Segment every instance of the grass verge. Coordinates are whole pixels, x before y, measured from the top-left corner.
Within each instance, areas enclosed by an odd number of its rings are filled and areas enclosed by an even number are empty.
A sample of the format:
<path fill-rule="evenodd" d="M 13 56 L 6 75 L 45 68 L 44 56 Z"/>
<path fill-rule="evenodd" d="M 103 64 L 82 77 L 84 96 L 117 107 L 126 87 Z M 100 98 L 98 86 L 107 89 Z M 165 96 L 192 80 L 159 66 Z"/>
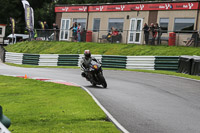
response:
<path fill-rule="evenodd" d="M 10 52 L 40 54 L 83 54 L 84 50 L 89 49 L 91 49 L 90 50 L 92 54 L 111 55 L 121 55 L 128 56 L 126 55 L 134 56 L 138 55 L 145 56 L 143 55 L 154 56 L 170 56 L 191 55 L 200 55 L 200 47 L 193 47 L 173 46 L 155 46 L 145 45 L 125 44 L 116 44 L 104 43 L 84 42 L 65 42 L 59 41 L 61 42 L 51 41 L 52 42 L 44 41 L 32 41 L 30 42 L 21 42 L 13 45 L 9 45 L 5 47 L 6 50 Z"/>
<path fill-rule="evenodd" d="M 81 133 L 85 132 L 90 133 L 103 133 L 108 132 L 115 133 L 120 131 L 110 122 L 106 121 L 106 116 L 103 111 L 99 108 L 90 96 L 85 91 L 78 87 L 67 86 L 65 85 L 45 82 L 29 79 L 18 78 L 14 77 L 0 76 L 0 94 L 1 104 L 3 108 L 4 113 L 7 117 L 11 119 L 11 127 L 9 127 L 10 132 L 21 133 L 40 133 L 38 132 L 47 133 L 61 133 L 72 132 Z"/>

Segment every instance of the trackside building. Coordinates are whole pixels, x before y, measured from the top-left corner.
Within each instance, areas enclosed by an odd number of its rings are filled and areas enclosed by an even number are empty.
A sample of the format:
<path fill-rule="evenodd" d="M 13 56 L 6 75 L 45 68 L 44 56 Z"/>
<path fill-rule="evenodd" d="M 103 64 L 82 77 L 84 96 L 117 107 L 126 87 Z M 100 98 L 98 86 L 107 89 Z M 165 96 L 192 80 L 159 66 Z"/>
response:
<path fill-rule="evenodd" d="M 0 24 L 0 44 L 3 44 L 4 39 L 3 41 L 3 39 L 5 36 L 6 24 Z"/>
<path fill-rule="evenodd" d="M 122 43 L 144 44 L 144 37 L 142 29 L 145 22 L 149 25 L 152 23 L 158 23 L 164 31 L 162 35 L 168 37 L 170 32 L 180 33 L 182 34 L 176 34 L 178 37 L 177 41 L 181 44 L 186 38 L 191 36 L 191 31 L 195 30 L 199 32 L 200 26 L 200 18 L 199 12 L 200 6 L 200 2 L 194 1 L 168 2 L 156 2 L 134 3 L 118 3 L 114 4 L 106 3 L 108 4 L 84 5 L 56 5 L 55 8 L 56 18 L 56 22 L 59 26 L 60 30 L 60 40 L 70 41 L 70 37 L 73 35 L 69 29 L 72 25 L 74 21 L 81 24 L 82 28 L 84 28 L 88 31 L 92 31 L 92 42 L 99 42 L 99 38 L 107 34 L 112 26 L 121 31 L 122 36 Z"/>

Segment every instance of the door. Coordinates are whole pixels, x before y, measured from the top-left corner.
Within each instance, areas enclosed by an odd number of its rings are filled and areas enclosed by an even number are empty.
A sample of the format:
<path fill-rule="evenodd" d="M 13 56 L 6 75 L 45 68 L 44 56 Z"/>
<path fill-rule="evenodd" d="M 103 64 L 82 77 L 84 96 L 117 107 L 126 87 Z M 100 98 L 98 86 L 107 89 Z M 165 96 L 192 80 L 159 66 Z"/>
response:
<path fill-rule="evenodd" d="M 69 40 L 69 33 L 70 29 L 69 31 L 70 27 L 70 19 L 62 19 L 61 22 L 60 35 L 60 40 Z"/>
<path fill-rule="evenodd" d="M 130 21 L 130 28 L 129 32 L 128 43 L 133 43 L 140 44 L 141 43 L 141 39 L 142 27 L 143 19 L 141 18 L 132 18 Z"/>

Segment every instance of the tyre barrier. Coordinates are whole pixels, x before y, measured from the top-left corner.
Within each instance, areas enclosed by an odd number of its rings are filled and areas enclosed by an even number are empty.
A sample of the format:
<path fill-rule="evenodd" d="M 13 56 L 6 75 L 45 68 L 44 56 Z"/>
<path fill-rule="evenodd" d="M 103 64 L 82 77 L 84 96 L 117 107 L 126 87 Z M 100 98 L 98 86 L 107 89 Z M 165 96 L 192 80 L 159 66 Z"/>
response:
<path fill-rule="evenodd" d="M 100 61 L 101 63 L 102 61 L 102 67 L 107 68 L 117 68 L 134 69 L 155 70 L 162 70 L 175 71 L 190 74 L 196 75 L 200 75 L 200 57 L 198 56 L 192 56 L 192 61 L 188 67 L 183 61 L 184 56 L 178 57 L 180 56 L 125 56 L 105 55 L 91 55 Z M 30 54 L 18 53 L 6 52 L 5 55 L 5 62 L 9 63 L 20 64 L 36 65 L 43 66 L 79 66 L 80 68 L 80 62 L 83 56 L 83 54 L 69 54 L 71 55 L 63 54 Z M 191 56 L 186 56 L 189 57 Z"/>
<path fill-rule="evenodd" d="M 165 70 L 172 71 L 176 71 L 178 70 L 178 66 L 179 56 L 155 56 L 155 70 Z"/>
<path fill-rule="evenodd" d="M 57 65 L 60 66 L 78 66 L 79 55 L 58 55 L 58 60 Z"/>
<path fill-rule="evenodd" d="M 23 57 L 22 64 L 29 65 L 39 65 L 39 61 L 40 55 L 34 54 L 23 54 Z"/>
<path fill-rule="evenodd" d="M 195 75 L 200 76 L 200 56 L 180 56 L 178 68 L 178 71 L 176 72 L 188 74 L 191 75 Z"/>
<path fill-rule="evenodd" d="M 108 55 L 103 55 L 102 58 L 102 67 L 107 68 L 126 68 L 126 63 L 127 57 L 125 56 L 114 56 L 110 55 L 112 56 Z"/>
<path fill-rule="evenodd" d="M 58 64 L 58 59 L 59 55 L 57 54 L 40 54 L 39 65 L 40 66 L 57 66 Z"/>
<path fill-rule="evenodd" d="M 17 64 L 21 65 L 23 60 L 23 53 L 18 53 L 6 52 L 5 55 L 5 62 L 10 63 Z"/>
<path fill-rule="evenodd" d="M 139 69 L 150 70 L 154 70 L 155 60 L 155 56 L 127 56 L 127 60 L 126 69 Z"/>

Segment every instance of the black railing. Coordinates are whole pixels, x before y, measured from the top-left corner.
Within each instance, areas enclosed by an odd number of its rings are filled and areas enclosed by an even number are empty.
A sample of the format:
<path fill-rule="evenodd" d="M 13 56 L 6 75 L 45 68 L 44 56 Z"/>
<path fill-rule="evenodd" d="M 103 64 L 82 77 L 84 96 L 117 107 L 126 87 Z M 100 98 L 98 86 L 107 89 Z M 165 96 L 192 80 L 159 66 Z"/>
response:
<path fill-rule="evenodd" d="M 80 33 L 81 37 L 81 42 L 88 42 L 93 41 L 91 42 L 106 43 L 122 43 L 126 44 L 130 43 L 137 44 L 158 45 L 162 45 L 183 46 L 190 46 L 199 47 L 200 43 L 199 32 L 195 31 L 175 31 L 177 32 L 171 31 L 161 31 L 157 33 L 157 34 L 153 36 L 150 31 L 149 35 L 145 35 L 144 31 L 126 30 L 120 31 L 115 35 L 113 35 L 110 31 L 106 30 L 101 30 L 95 31 L 90 30 L 86 31 L 83 31 Z M 72 36 L 75 35 L 71 33 L 74 31 L 68 30 L 43 30 L 37 29 L 37 34 L 35 34 L 35 40 L 57 41 L 78 41 L 78 33 L 76 36 Z"/>

